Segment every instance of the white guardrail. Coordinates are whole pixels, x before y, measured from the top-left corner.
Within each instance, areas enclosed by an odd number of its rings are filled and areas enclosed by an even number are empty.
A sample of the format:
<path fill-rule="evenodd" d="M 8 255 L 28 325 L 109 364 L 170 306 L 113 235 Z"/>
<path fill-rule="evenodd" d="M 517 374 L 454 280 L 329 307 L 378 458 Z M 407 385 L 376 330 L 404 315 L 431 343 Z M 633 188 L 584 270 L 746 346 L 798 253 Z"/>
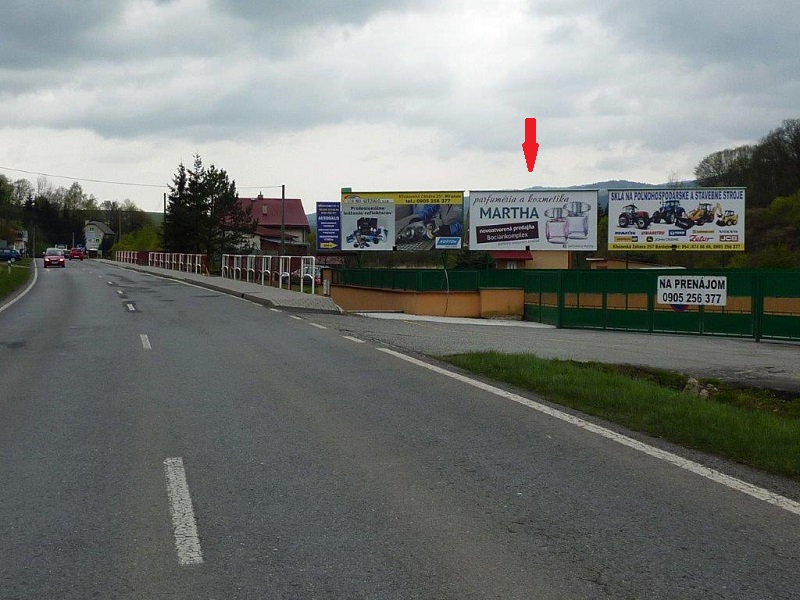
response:
<path fill-rule="evenodd" d="M 299 279 L 301 293 L 306 285 L 310 285 L 311 293 L 315 293 L 317 274 L 314 256 L 284 256 L 223 254 L 221 273 L 222 277 L 290 289 L 293 279 Z"/>
<path fill-rule="evenodd" d="M 160 252 L 150 252 L 148 260 L 148 266 L 188 272 L 201 273 L 208 273 L 206 266 L 206 256 L 202 254 L 168 253 Z"/>
<path fill-rule="evenodd" d="M 207 262 L 205 255 L 200 254 L 175 253 L 136 251 L 116 251 L 116 261 L 132 264 L 147 264 L 148 266 L 201 274 L 203 273 L 208 274 Z"/>

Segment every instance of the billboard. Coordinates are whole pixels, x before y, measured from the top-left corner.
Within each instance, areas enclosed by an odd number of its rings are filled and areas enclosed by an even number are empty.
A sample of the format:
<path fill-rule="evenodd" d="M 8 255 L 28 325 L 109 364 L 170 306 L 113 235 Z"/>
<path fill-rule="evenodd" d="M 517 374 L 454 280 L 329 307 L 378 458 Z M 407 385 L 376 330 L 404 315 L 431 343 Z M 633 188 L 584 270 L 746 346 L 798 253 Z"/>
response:
<path fill-rule="evenodd" d="M 608 250 L 691 250 L 695 251 L 734 250 L 745 250 L 745 188 L 679 188 L 675 189 L 637 189 L 609 190 Z"/>
<path fill-rule="evenodd" d="M 463 244 L 463 191 L 417 191 L 413 192 L 347 192 L 342 194 L 341 205 L 341 250 L 389 250 L 422 251 L 434 249 L 460 249 Z"/>
<path fill-rule="evenodd" d="M 339 202 L 317 202 L 316 207 L 317 235 L 317 250 L 334 251 L 341 250 L 341 207 Z"/>
<path fill-rule="evenodd" d="M 470 250 L 577 250 L 592 251 L 597 249 L 597 190 L 561 190 L 501 191 L 471 191 L 469 212 Z"/>

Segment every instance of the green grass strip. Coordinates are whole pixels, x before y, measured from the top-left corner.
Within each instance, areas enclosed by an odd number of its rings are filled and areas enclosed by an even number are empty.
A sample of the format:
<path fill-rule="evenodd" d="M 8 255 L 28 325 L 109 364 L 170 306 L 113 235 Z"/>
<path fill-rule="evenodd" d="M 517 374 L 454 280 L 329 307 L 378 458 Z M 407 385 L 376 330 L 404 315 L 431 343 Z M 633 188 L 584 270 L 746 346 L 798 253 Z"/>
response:
<path fill-rule="evenodd" d="M 2 299 L 25 285 L 28 280 L 30 273 L 30 259 L 24 259 L 11 265 L 10 274 L 7 264 L 0 264 L 0 299 Z"/>
<path fill-rule="evenodd" d="M 701 398 L 665 388 L 651 382 L 628 377 L 593 366 L 569 361 L 545 360 L 530 354 L 507 354 L 488 352 L 448 356 L 443 359 L 467 370 L 532 391 L 549 401 L 685 446 L 709 452 L 771 472 L 800 478 L 800 421 Z"/>

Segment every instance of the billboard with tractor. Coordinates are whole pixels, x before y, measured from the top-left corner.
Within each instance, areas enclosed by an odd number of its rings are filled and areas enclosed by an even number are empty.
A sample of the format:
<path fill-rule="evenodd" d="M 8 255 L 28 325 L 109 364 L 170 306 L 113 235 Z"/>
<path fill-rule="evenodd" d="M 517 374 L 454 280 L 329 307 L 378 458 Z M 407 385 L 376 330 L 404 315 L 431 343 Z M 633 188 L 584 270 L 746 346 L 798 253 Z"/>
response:
<path fill-rule="evenodd" d="M 675 189 L 635 189 L 609 190 L 608 217 L 608 250 L 699 250 L 703 251 L 724 250 L 729 251 L 744 250 L 745 188 L 679 188 Z"/>

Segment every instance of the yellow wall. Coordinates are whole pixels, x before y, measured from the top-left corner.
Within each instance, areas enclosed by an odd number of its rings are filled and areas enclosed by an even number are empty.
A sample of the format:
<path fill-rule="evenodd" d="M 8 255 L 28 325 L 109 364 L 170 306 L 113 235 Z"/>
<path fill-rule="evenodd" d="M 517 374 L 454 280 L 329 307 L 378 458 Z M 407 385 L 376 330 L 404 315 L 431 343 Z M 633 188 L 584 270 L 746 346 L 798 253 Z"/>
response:
<path fill-rule="evenodd" d="M 570 251 L 532 251 L 532 261 L 526 262 L 525 268 L 546 269 L 570 269 Z"/>
<path fill-rule="evenodd" d="M 349 312 L 370 311 L 396 311 L 408 314 L 434 316 L 463 317 L 471 318 L 505 316 L 521 318 L 524 313 L 524 294 L 522 289 L 486 289 L 475 292 L 417 292 L 385 290 L 350 286 L 331 286 L 331 297 L 338 306 Z"/>

